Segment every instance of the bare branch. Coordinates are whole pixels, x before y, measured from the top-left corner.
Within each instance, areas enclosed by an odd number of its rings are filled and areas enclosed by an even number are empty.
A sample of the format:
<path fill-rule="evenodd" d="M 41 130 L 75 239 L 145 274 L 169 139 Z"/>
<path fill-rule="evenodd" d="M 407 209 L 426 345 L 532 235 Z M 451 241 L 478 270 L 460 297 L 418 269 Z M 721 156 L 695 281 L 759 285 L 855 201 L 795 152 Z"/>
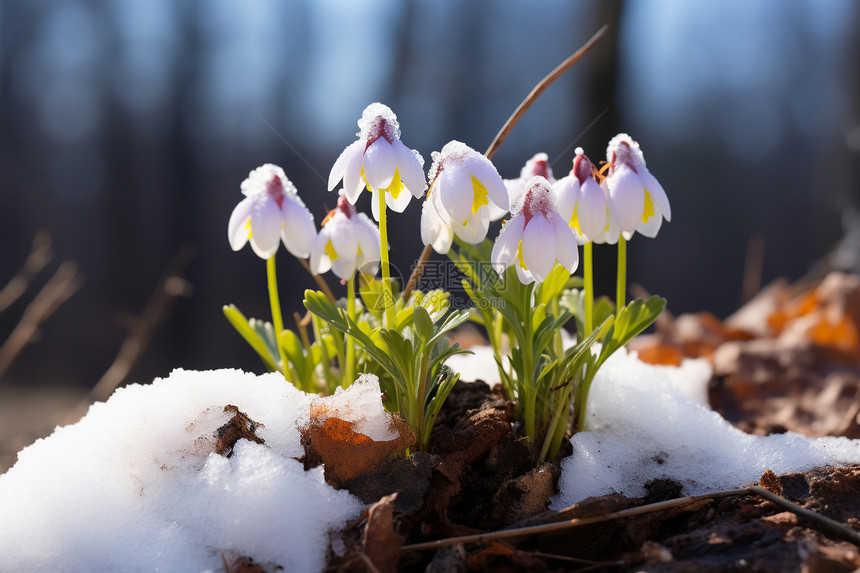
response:
<path fill-rule="evenodd" d="M 38 333 L 39 326 L 43 323 L 82 285 L 83 281 L 77 270 L 77 266 L 73 262 L 67 261 L 62 263 L 55 273 L 44 286 L 25 310 L 20 321 L 0 348 L 0 377 L 2 377 L 24 348 L 34 340 Z"/>
<path fill-rule="evenodd" d="M 22 268 L 6 285 L 0 292 L 0 312 L 4 311 L 16 301 L 27 289 L 33 280 L 53 258 L 53 253 L 51 247 L 51 235 L 43 230 L 35 235 L 30 252 Z"/>
<path fill-rule="evenodd" d="M 177 297 L 189 295 L 192 289 L 191 285 L 181 276 L 193 257 L 195 249 L 190 245 L 185 244 L 174 256 L 139 316 L 132 318 L 128 333 L 121 346 L 116 358 L 91 391 L 87 402 L 106 400 L 114 390 L 122 384 L 132 369 L 139 361 L 149 344 L 153 335 L 162 324 L 169 313 Z"/>

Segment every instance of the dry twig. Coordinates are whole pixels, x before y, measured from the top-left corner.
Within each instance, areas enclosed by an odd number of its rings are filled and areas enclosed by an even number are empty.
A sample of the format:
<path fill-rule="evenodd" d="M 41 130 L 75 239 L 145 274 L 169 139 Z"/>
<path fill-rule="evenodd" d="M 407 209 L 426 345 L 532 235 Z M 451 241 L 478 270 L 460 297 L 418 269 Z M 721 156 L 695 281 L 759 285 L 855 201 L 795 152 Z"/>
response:
<path fill-rule="evenodd" d="M 768 500 L 797 515 L 808 520 L 819 530 L 832 536 L 860 546 L 860 532 L 816 512 L 804 508 L 760 486 L 752 486 L 742 489 L 719 492 L 707 495 L 691 496 L 640 506 L 599 515 L 531 526 L 501 530 L 493 532 L 454 537 L 427 542 L 405 545 L 401 548 L 401 552 L 434 549 L 445 546 L 469 543 L 484 543 L 501 538 L 522 537 L 542 533 L 554 532 L 576 527 L 631 517 L 662 510 L 692 506 L 697 508 L 718 498 L 737 496 L 755 495 Z"/>
<path fill-rule="evenodd" d="M 126 378 L 143 354 L 156 330 L 163 322 L 177 297 L 190 295 L 191 286 L 181 275 L 194 256 L 194 247 L 185 244 L 169 263 L 165 272 L 146 304 L 140 316 L 132 318 L 129 330 L 114 361 L 91 391 L 89 397 L 85 402 L 105 400 Z"/>
<path fill-rule="evenodd" d="M 25 310 L 20 321 L 0 348 L 0 377 L 2 377 L 23 349 L 37 338 L 39 326 L 53 314 L 82 284 L 83 281 L 74 262 L 67 261 L 62 263 L 55 273 L 44 286 Z"/>
<path fill-rule="evenodd" d="M 16 301 L 27 289 L 33 280 L 53 258 L 53 253 L 51 247 L 51 235 L 43 230 L 35 235 L 30 252 L 22 268 L 6 285 L 0 292 L 0 312 L 4 311 Z"/>

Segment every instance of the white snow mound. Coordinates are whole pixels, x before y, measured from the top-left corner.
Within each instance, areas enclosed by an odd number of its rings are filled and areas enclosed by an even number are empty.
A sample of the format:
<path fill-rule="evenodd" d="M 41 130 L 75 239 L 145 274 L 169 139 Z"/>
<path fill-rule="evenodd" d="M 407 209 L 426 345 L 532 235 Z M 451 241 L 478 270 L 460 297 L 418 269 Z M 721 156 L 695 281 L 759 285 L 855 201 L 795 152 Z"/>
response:
<path fill-rule="evenodd" d="M 703 360 L 685 360 L 680 367 L 652 366 L 639 361 L 635 354 L 621 349 L 606 362 L 595 378 L 590 392 L 586 430 L 572 437 L 573 454 L 563 461 L 558 493 L 550 508 L 558 510 L 590 497 L 617 492 L 630 497 L 645 496 L 644 484 L 653 479 L 666 478 L 681 482 L 687 495 L 696 495 L 743 487 L 757 481 L 768 468 L 777 474 L 807 471 L 816 467 L 860 463 L 860 440 L 830 437 L 811 439 L 791 432 L 764 437 L 749 435 L 737 429 L 703 403 L 706 385 L 711 374 L 709 365 Z"/>
<path fill-rule="evenodd" d="M 307 423 L 310 396 L 297 390 L 276 373 L 259 376 L 235 370 L 200 372 L 176 370 L 168 378 L 155 380 L 151 385 L 132 385 L 117 391 L 106 403 L 96 403 L 79 423 L 64 427 L 20 452 L 18 463 L 0 478 L 0 510 L 5 526 L 0 542 L 3 571 L 223 571 L 222 553 L 228 560 L 247 555 L 262 564 L 278 564 L 288 571 L 310 572 L 324 569 L 329 531 L 338 529 L 361 512 L 363 505 L 347 492 L 334 490 L 324 482 L 322 466 L 307 472 L 295 458 L 303 456 L 298 425 Z M 233 416 L 222 409 L 230 403 L 262 425 L 255 433 L 266 441 L 264 445 L 239 439 L 230 458 L 214 453 L 217 429 Z"/>

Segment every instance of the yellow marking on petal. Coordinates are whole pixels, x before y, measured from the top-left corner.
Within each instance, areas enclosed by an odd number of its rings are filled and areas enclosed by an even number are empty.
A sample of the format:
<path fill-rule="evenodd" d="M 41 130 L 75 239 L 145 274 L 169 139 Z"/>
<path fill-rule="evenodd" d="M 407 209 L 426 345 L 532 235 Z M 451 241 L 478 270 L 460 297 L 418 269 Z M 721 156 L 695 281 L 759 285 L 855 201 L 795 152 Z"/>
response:
<path fill-rule="evenodd" d="M 328 256 L 332 262 L 336 261 L 339 257 L 337 253 L 334 248 L 331 239 L 326 244 L 324 251 Z"/>
<path fill-rule="evenodd" d="M 649 219 L 655 215 L 655 210 L 654 206 L 653 201 L 650 195 L 646 189 L 645 194 L 645 204 L 641 220 L 642 223 L 647 223 Z"/>
<path fill-rule="evenodd" d="M 520 267 L 524 269 L 524 270 L 528 270 L 528 269 L 524 260 L 524 258 L 522 248 L 522 240 L 519 241 L 517 253 Z"/>
<path fill-rule="evenodd" d="M 473 200 L 471 210 L 473 214 L 477 213 L 480 207 L 488 204 L 488 191 L 484 185 L 479 180 L 473 176 L 471 177 L 473 188 Z"/>
<path fill-rule="evenodd" d="M 392 198 L 396 200 L 401 192 L 405 189 L 405 185 L 403 184 L 399 173 L 399 169 L 396 169 L 392 181 L 391 185 L 383 191 L 391 194 Z"/>
<path fill-rule="evenodd" d="M 250 216 L 246 221 L 243 226 L 247 229 L 248 237 L 248 239 L 251 239 L 252 237 L 251 221 Z"/>
<path fill-rule="evenodd" d="M 363 165 L 362 165 L 360 173 L 360 178 L 361 180 L 367 188 L 369 191 L 371 187 L 367 181 L 365 174 L 365 171 Z"/>
<path fill-rule="evenodd" d="M 582 232 L 578 218 L 578 202 L 574 208 L 572 215 L 569 222 L 569 227 L 579 231 L 580 235 Z"/>

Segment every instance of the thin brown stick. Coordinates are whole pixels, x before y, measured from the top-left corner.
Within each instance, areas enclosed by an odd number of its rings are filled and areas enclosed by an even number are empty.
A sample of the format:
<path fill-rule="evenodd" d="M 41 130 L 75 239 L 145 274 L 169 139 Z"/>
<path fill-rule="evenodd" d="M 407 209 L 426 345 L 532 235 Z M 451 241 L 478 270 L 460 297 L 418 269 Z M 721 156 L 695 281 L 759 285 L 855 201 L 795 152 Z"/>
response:
<path fill-rule="evenodd" d="M 545 90 L 555 81 L 582 58 L 608 31 L 608 26 L 604 25 L 578 50 L 558 66 L 538 83 L 523 101 L 516 109 L 497 134 L 484 155 L 489 159 L 491 159 L 517 123 L 524 114 Z"/>
<path fill-rule="evenodd" d="M 641 515 L 647 513 L 695 504 L 699 506 L 718 498 L 749 495 L 756 495 L 766 499 L 801 517 L 810 521 L 824 532 L 860 546 L 860 532 L 813 511 L 804 508 L 760 486 L 751 486 L 747 488 L 714 493 L 706 495 L 692 496 L 645 505 L 591 517 L 573 519 L 557 522 L 492 532 L 456 537 L 402 546 L 401 551 L 415 551 L 439 548 L 443 546 L 470 543 L 484 543 L 496 539 L 525 536 L 553 532 L 575 527 Z"/>
<path fill-rule="evenodd" d="M 750 486 L 748 489 L 753 493 L 774 503 L 797 515 L 799 517 L 809 520 L 823 532 L 854 544 L 860 547 L 860 532 L 857 531 L 846 525 L 836 521 L 816 512 L 802 507 L 780 496 L 761 486 Z"/>
<path fill-rule="evenodd" d="M 149 344 L 153 335 L 165 319 L 177 297 L 190 294 L 191 286 L 180 276 L 194 256 L 194 248 L 186 244 L 174 255 L 139 316 L 132 318 L 128 332 L 113 362 L 94 387 L 82 405 L 86 405 L 91 401 L 104 401 L 126 379 L 132 369 L 139 361 Z"/>
<path fill-rule="evenodd" d="M 53 258 L 53 253 L 51 247 L 51 235 L 43 230 L 35 235 L 30 252 L 22 268 L 0 291 L 0 313 L 5 310 L 24 294 L 34 278 L 42 271 Z"/>
<path fill-rule="evenodd" d="M 25 310 L 20 321 L 0 348 L 0 377 L 2 377 L 23 349 L 35 339 L 40 325 L 44 322 L 82 285 L 83 281 L 77 270 L 77 266 L 73 262 L 67 261 L 62 263 L 55 273 L 44 286 Z"/>
<path fill-rule="evenodd" d="M 311 275 L 321 290 L 331 302 L 336 302 L 337 300 L 324 278 L 318 274 L 314 273 L 311 269 L 307 261 L 304 259 L 297 257 L 297 259 L 306 271 L 311 274 Z"/>
<path fill-rule="evenodd" d="M 548 87 L 581 59 L 608 31 L 608 26 L 604 25 L 578 50 L 558 66 L 538 83 L 510 116 L 497 134 L 484 154 L 487 159 L 491 159 L 516 125 L 530 107 Z M 411 274 L 406 287 L 401 295 L 403 301 L 408 298 L 420 279 L 432 251 L 431 245 L 426 245 L 423 250 L 416 265 Z"/>
<path fill-rule="evenodd" d="M 432 246 L 428 243 L 424 248 L 410 276 L 407 284 L 401 295 L 401 299 L 407 300 L 411 294 L 421 276 L 432 252 Z"/>

